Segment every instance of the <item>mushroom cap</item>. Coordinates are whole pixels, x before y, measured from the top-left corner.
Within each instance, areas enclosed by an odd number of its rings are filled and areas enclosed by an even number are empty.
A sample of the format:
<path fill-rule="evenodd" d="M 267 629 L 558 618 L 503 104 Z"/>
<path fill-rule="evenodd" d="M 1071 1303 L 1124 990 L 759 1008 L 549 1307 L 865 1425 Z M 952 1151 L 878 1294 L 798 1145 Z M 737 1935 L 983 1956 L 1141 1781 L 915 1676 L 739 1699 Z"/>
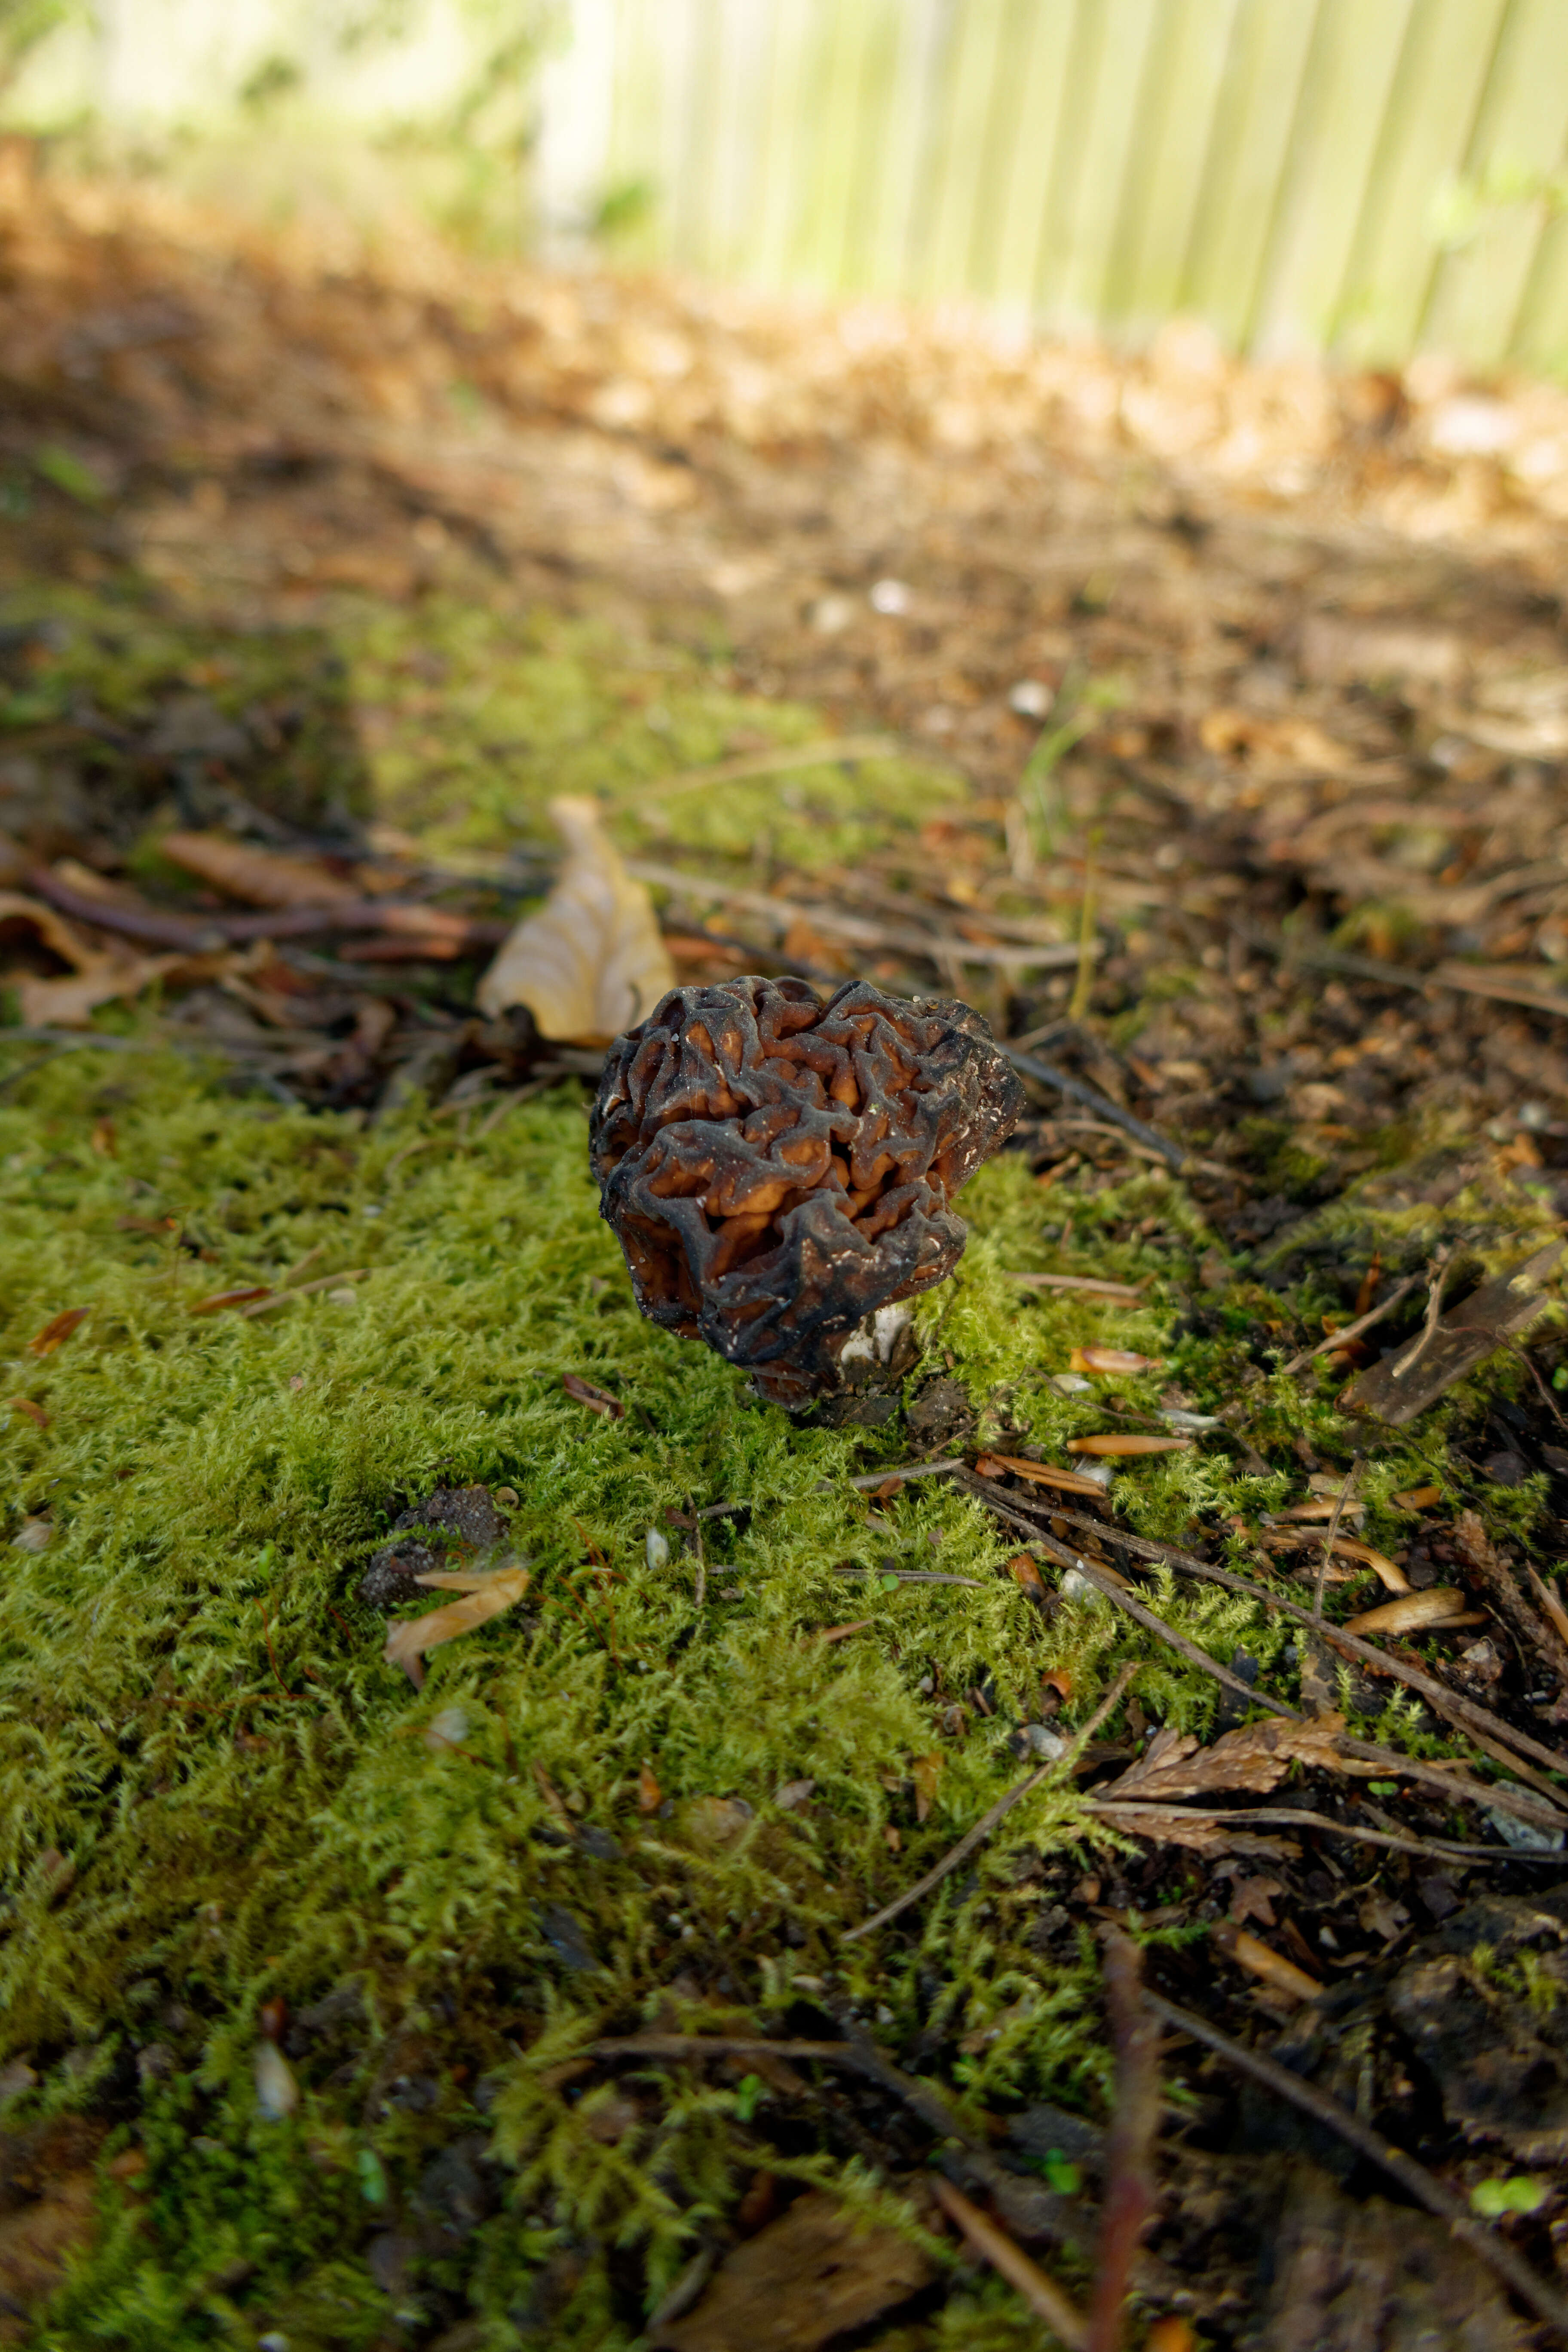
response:
<path fill-rule="evenodd" d="M 948 1203 L 975 1169 L 1007 1139 L 1024 1103 L 1021 1087 L 977 1012 L 953 1000 L 893 1000 L 865 982 L 847 982 L 825 1003 L 804 980 L 747 977 L 722 984 L 676 989 L 610 1049 L 592 1117 L 590 1161 L 601 1189 L 601 1213 L 620 1239 L 642 1313 L 752 1370 L 761 1392 L 795 1405 L 838 1385 L 838 1353 L 852 1331 L 875 1308 L 933 1286 L 953 1269 L 967 1232 Z"/>

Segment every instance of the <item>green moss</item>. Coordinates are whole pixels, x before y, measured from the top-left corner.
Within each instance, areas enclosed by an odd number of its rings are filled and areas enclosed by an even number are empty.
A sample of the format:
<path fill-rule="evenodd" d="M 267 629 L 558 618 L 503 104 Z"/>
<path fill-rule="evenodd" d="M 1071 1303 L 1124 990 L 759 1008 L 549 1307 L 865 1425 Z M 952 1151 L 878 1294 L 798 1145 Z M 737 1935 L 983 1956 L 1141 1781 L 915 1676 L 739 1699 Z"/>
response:
<path fill-rule="evenodd" d="M 298 2349 L 375 2343 L 399 2309 L 473 2308 L 493 2345 L 629 2346 L 710 2218 L 728 2218 L 757 2164 L 823 2184 L 918 2234 L 918 2217 L 856 2158 L 797 2149 L 778 2092 L 737 2066 L 624 2074 L 636 2116 L 616 2133 L 607 2090 L 580 2091 L 576 2056 L 596 2034 L 648 2025 L 821 2031 L 819 2003 L 850 2001 L 896 2058 L 949 2046 L 945 2085 L 976 2117 L 1040 2096 L 1102 2115 L 1109 2085 L 1093 1950 L 1042 1960 L 1030 1853 L 1115 1863 L 1072 1787 L 1041 1786 L 972 1863 L 887 1935 L 845 1946 L 842 1933 L 930 1868 L 1018 1773 L 1006 1737 L 1060 1669 L 1079 1723 L 1130 1656 L 1148 1717 L 1205 1732 L 1217 1693 L 1098 1600 L 1041 1617 L 1001 1567 L 1016 1547 L 973 1502 L 933 1480 L 873 1505 L 847 1475 L 903 1453 L 903 1438 L 805 1428 L 753 1402 L 730 1367 L 641 1321 L 587 1179 L 583 1093 L 570 1085 L 462 1136 L 417 1100 L 373 1125 L 260 1104 L 182 1055 L 108 1051 L 64 1055 L 0 1089 L 0 1391 L 37 1406 L 1 1423 L 0 1539 L 44 1522 L 46 1549 L 0 1549 L 0 2062 L 26 2057 L 39 2079 L 14 2113 L 106 2112 L 148 2159 L 133 2192 L 105 2179 L 102 2230 L 35 2334 L 39 2346 L 198 2347 L 280 2330 Z M 764 812 L 777 855 L 805 866 L 850 857 L 950 803 L 945 773 L 891 760 L 653 802 L 648 782 L 738 749 L 819 739 L 817 715 L 742 694 L 720 650 L 632 643 L 598 624 L 426 600 L 407 613 L 345 598 L 331 630 L 226 638 L 172 623 L 136 600 L 50 591 L 29 606 L 68 623 L 31 674 L 46 718 L 79 698 L 140 726 L 175 686 L 233 715 L 295 695 L 306 713 L 265 780 L 283 806 L 363 803 L 458 851 L 544 838 L 552 791 L 605 793 L 629 849 L 742 851 Z M 1276 1291 L 1262 1263 L 1209 1293 L 1197 1276 L 1219 1247 L 1184 1189 L 1154 1169 L 1040 1186 L 1008 1155 L 964 1193 L 973 1238 L 955 1278 L 916 1306 L 925 1370 L 949 1367 L 991 1441 L 1057 1448 L 1105 1423 L 1103 1396 L 1058 1389 L 1074 1347 L 1108 1342 L 1162 1360 L 1113 1384 L 1123 1411 L 1151 1416 L 1173 1381 L 1199 1412 L 1236 1413 L 1263 1471 L 1224 1434 L 1118 1474 L 1126 1524 L 1170 1538 L 1284 1500 L 1302 1446 L 1349 1460 L 1332 1373 L 1285 1378 L 1278 1362 L 1340 1297 L 1311 1267 Z M 435 1654 L 420 1694 L 383 1662 L 384 1625 L 355 1597 L 361 1566 L 409 1498 L 470 1479 L 510 1487 L 532 1585 L 522 1608 Z M 1441 1211 L 1363 1188 L 1287 1237 L 1362 1263 L 1418 1264 L 1441 1232 L 1491 1232 L 1500 1265 L 1540 1227 L 1540 1204 L 1477 1184 Z M 1370 1537 L 1393 1544 L 1408 1524 L 1392 1497 L 1432 1477 L 1527 1534 L 1534 1488 L 1465 1493 L 1449 1441 L 1524 1370 L 1507 1357 L 1387 1444 L 1363 1474 Z M 452 2246 L 426 2233 L 405 2286 L 375 2284 L 367 2242 L 419 2223 L 431 2158 L 469 2137 L 501 2160 L 501 2210 Z M 1221 1658 L 1243 1650 L 1289 1692 L 1284 1633 L 1244 1599 L 1162 1579 L 1160 1612 Z M 254 2072 L 264 2003 L 304 2011 L 331 1992 L 339 2013 L 295 2059 L 299 2112 L 264 2115 Z M 1026 2334 L 1012 2292 L 989 2281 L 907 2336 L 931 2352 L 1009 2352 Z M 362 1280 L 255 1318 L 190 1311 L 218 1290 L 276 1282 L 306 1259 Z M 1010 1274 L 1062 1265 L 1147 1285 L 1132 1312 L 1082 1295 L 1020 1293 Z M 694 1502 L 749 1507 L 708 1525 L 705 1601 L 679 1538 L 656 1569 L 645 1538 Z M 891 1560 L 979 1579 L 978 1589 L 845 1580 Z M 1306 1198 L 1316 1177 L 1260 1122 L 1255 1151 Z M 626 1419 L 596 1419 L 563 1393 L 566 1371 L 616 1392 Z M 51 1354 L 27 1343 L 72 1307 L 87 1318 Z M 1431 1748 L 1395 1703 L 1383 1736 Z M 810 1805 L 782 1810 L 774 1792 L 806 1778 Z M 426 1738 L 456 1708 L 460 1738 Z"/>

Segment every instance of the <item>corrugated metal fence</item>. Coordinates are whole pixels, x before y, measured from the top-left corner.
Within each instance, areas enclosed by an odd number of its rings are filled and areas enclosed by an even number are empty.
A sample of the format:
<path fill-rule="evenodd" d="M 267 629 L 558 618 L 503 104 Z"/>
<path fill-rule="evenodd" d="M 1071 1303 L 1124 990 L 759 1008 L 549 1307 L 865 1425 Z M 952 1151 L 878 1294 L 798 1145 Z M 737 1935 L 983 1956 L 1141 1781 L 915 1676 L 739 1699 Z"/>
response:
<path fill-rule="evenodd" d="M 619 223 L 628 255 L 773 288 L 978 300 L 1046 329 L 1140 338 L 1173 314 L 1208 320 L 1228 344 L 1267 355 L 1316 349 L 1372 364 L 1436 347 L 1471 362 L 1568 371 L 1568 0 L 574 0 L 575 42 L 546 75 L 542 173 L 547 208 Z"/>

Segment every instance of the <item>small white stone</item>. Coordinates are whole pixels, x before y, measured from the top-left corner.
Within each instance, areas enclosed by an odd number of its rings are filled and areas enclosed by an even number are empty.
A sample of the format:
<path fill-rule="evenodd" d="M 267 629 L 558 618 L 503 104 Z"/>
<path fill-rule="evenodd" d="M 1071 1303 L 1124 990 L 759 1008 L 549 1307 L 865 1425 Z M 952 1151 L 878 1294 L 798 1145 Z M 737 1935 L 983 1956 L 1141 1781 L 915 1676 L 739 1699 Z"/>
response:
<path fill-rule="evenodd" d="M 257 2044 L 254 2059 L 254 2070 L 258 2105 L 261 2115 L 270 2120 L 283 2120 L 292 2115 L 299 2105 L 300 2095 L 297 2083 L 283 2055 L 273 2042 L 264 2040 Z"/>
<path fill-rule="evenodd" d="M 856 607 L 852 599 L 841 593 L 829 593 L 816 600 L 809 608 L 808 618 L 811 626 L 820 634 L 828 635 L 837 634 L 850 626 L 856 616 Z"/>
<path fill-rule="evenodd" d="M 1017 715 L 1042 721 L 1051 710 L 1055 698 L 1052 688 L 1045 682 L 1037 678 L 1027 677 L 1016 682 L 1009 690 L 1007 697 L 1008 707 Z"/>
<path fill-rule="evenodd" d="M 48 1547 L 54 1531 L 52 1522 L 41 1517 L 25 1518 L 12 1540 L 13 1547 L 28 1553 L 40 1553 Z"/>
<path fill-rule="evenodd" d="M 1483 1811 L 1505 1843 L 1517 1852 L 1555 1853 L 1563 1850 L 1564 1832 L 1551 1832 L 1500 1810 L 1482 1807 Z"/>
<path fill-rule="evenodd" d="M 1058 1760 L 1068 1752 L 1069 1741 L 1059 1733 L 1042 1724 L 1031 1723 L 1024 1727 L 1025 1735 L 1034 1755 L 1043 1760 Z M 1073 1570 L 1068 1574 L 1078 1576 L 1079 1571 Z M 1066 1578 L 1062 1588 L 1066 1590 Z"/>
<path fill-rule="evenodd" d="M 868 600 L 876 612 L 885 615 L 899 616 L 907 613 L 911 603 L 910 592 L 907 584 L 894 578 L 884 578 L 875 583 L 868 593 Z"/>
<path fill-rule="evenodd" d="M 1078 1567 L 1065 1570 L 1060 1579 L 1059 1590 L 1063 1597 L 1070 1601 L 1093 1602 L 1102 1606 L 1110 1606 L 1104 1595 Z"/>
<path fill-rule="evenodd" d="M 431 1720 L 422 1734 L 423 1742 L 432 1752 L 441 1752 L 461 1745 L 468 1736 L 469 1726 L 468 1719 L 461 1706 L 452 1705 L 440 1710 Z"/>

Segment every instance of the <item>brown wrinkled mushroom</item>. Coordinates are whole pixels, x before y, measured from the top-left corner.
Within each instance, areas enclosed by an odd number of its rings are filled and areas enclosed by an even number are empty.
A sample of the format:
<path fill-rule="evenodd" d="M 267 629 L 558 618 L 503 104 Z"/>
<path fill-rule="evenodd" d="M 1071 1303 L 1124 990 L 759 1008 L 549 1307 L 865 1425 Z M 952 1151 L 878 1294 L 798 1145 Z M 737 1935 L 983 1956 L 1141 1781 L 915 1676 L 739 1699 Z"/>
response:
<path fill-rule="evenodd" d="M 967 1234 L 949 1202 L 1011 1132 L 1024 1102 L 1020 1086 L 976 1012 L 952 1000 L 895 1001 L 864 982 L 846 982 L 825 1005 L 804 980 L 752 978 L 670 992 L 641 1026 L 618 1039 L 608 1055 L 593 1116 L 590 1153 L 604 1216 L 620 1238 L 642 1313 L 751 1370 L 761 1395 L 795 1407 L 837 1387 L 843 1345 L 874 1309 L 931 1287 L 953 1269 Z"/>

